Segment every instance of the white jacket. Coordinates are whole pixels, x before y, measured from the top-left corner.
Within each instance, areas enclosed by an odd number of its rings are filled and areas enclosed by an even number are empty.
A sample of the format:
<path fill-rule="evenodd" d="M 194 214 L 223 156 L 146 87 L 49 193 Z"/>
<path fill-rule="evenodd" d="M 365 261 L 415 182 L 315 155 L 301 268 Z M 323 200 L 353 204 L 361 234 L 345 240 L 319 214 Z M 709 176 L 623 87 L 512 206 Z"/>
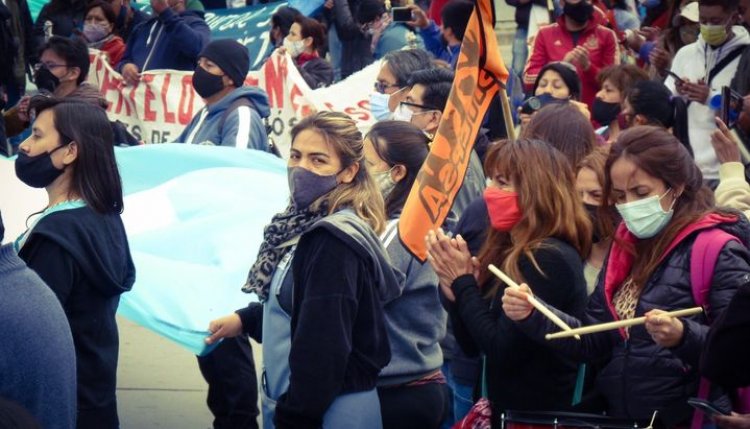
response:
<path fill-rule="evenodd" d="M 719 163 L 711 143 L 711 134 L 716 128 L 714 120 L 718 113 L 707 105 L 710 99 L 720 93 L 723 86 L 729 86 L 739 64 L 740 56 L 737 56 L 714 77 L 710 84 L 710 92 L 708 100 L 704 103 L 690 102 L 688 109 L 688 131 L 690 143 L 693 150 L 696 164 L 700 169 L 705 179 L 719 179 Z M 742 26 L 732 26 L 734 37 L 722 46 L 717 48 L 707 45 L 701 36 L 697 41 L 680 49 L 673 60 L 671 70 L 681 78 L 696 82 L 702 79 L 707 80 L 711 69 L 729 53 L 741 46 L 750 45 L 750 35 Z M 665 81 L 665 85 L 677 96 L 674 77 L 670 76 Z"/>

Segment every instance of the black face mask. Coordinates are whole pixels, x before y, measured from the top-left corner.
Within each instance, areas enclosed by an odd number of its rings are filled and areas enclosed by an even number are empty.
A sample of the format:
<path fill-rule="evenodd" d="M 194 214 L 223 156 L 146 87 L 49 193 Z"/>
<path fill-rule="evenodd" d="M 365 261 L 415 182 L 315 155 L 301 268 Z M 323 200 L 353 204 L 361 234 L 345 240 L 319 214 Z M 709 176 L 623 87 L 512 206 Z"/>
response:
<path fill-rule="evenodd" d="M 59 169 L 54 166 L 51 159 L 51 155 L 58 150 L 68 145 L 62 145 L 49 152 L 46 152 L 33 157 L 27 155 L 23 152 L 19 152 L 15 164 L 15 171 L 18 178 L 28 186 L 36 188 L 44 188 L 48 186 L 63 173 L 64 169 Z"/>
<path fill-rule="evenodd" d="M 599 206 L 597 205 L 588 204 L 584 203 L 584 207 L 590 220 L 591 220 L 593 226 L 593 230 L 592 243 L 596 243 L 601 241 L 601 236 L 599 223 L 598 210 Z"/>
<path fill-rule="evenodd" d="M 598 122 L 602 126 L 608 126 L 609 124 L 617 119 L 621 109 L 620 103 L 608 103 L 596 98 L 594 101 L 592 108 L 592 118 Z"/>
<path fill-rule="evenodd" d="M 43 66 L 37 70 L 34 76 L 34 81 L 37 87 L 40 89 L 52 92 L 59 86 L 60 82 L 59 78 L 54 75 L 51 70 L 44 66 Z"/>
<path fill-rule="evenodd" d="M 213 75 L 198 65 L 193 75 L 192 80 L 193 87 L 202 98 L 208 98 L 216 94 L 224 88 L 223 79 L 222 81 L 223 75 Z"/>
<path fill-rule="evenodd" d="M 563 14 L 579 24 L 585 23 L 590 19 L 593 14 L 594 9 L 592 4 L 588 3 L 584 0 L 579 1 L 581 2 L 575 4 L 567 3 L 564 6 L 563 10 Z"/>

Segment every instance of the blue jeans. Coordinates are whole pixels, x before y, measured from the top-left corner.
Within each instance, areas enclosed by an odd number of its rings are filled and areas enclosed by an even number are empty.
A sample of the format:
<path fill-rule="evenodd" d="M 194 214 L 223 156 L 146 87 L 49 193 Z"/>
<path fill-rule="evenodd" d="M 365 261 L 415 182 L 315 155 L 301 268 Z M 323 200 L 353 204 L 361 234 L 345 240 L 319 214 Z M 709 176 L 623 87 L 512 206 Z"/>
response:
<path fill-rule="evenodd" d="M 332 24 L 329 29 L 328 34 L 329 54 L 330 52 L 331 61 L 334 71 L 334 82 L 341 80 L 341 68 L 342 46 L 339 38 L 337 32 L 336 28 L 334 24 Z"/>
<path fill-rule="evenodd" d="M 528 47 L 527 42 L 528 32 L 528 28 L 522 28 L 518 27 L 516 32 L 512 47 L 512 71 L 515 76 L 522 77 L 524 69 L 528 56 Z"/>
<path fill-rule="evenodd" d="M 473 405 L 473 386 L 457 383 L 453 376 L 450 361 L 446 361 L 442 367 L 442 371 L 446 379 L 451 391 L 450 399 L 453 406 L 449 410 L 449 414 L 442 426 L 443 429 L 449 429 L 458 421 L 465 417 Z"/>

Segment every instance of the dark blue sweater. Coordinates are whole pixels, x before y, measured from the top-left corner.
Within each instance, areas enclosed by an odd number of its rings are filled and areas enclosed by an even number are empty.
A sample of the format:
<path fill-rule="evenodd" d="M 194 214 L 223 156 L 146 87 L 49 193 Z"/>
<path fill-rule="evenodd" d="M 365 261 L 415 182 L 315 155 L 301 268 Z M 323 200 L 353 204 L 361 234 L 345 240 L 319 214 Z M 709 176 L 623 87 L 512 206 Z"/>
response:
<path fill-rule="evenodd" d="M 153 17 L 134 28 L 127 42 L 126 50 L 121 61 L 118 65 L 118 71 L 126 64 L 134 63 L 140 72 L 148 70 L 166 69 L 192 71 L 196 67 L 199 53 L 208 42 L 210 38 L 210 30 L 203 18 L 203 12 L 188 10 L 179 14 L 168 8 L 160 14 Z"/>
<path fill-rule="evenodd" d="M 31 412 L 46 429 L 74 429 L 76 421 L 76 360 L 72 336 L 66 316 L 56 296 L 49 288 L 15 253 L 11 245 L 0 246 L 0 342 L 0 396 L 15 401 Z"/>

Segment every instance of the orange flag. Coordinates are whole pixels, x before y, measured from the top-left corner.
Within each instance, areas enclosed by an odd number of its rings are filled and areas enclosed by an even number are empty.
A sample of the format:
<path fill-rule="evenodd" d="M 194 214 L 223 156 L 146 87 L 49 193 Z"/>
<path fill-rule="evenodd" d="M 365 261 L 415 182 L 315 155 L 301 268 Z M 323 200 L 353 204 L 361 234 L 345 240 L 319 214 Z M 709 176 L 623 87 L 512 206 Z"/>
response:
<path fill-rule="evenodd" d="M 399 235 L 406 248 L 422 261 L 426 260 L 425 236 L 430 229 L 436 229 L 442 225 L 448 214 L 465 175 L 476 137 L 489 105 L 500 89 L 504 88 L 508 73 L 501 56 L 494 31 L 494 8 L 491 0 L 477 0 L 465 32 L 457 64 L 453 85 L 429 154 L 418 174 L 416 181 L 408 197 L 399 222 Z"/>

